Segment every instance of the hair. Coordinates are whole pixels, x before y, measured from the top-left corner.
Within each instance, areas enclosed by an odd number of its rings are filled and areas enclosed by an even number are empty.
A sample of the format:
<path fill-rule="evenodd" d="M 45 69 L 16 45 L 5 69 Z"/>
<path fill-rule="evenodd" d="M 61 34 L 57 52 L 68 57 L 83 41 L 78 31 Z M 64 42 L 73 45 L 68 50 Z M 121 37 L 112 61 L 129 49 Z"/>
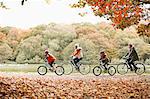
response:
<path fill-rule="evenodd" d="M 131 47 L 133 47 L 133 45 L 131 44 L 128 45 Z"/>

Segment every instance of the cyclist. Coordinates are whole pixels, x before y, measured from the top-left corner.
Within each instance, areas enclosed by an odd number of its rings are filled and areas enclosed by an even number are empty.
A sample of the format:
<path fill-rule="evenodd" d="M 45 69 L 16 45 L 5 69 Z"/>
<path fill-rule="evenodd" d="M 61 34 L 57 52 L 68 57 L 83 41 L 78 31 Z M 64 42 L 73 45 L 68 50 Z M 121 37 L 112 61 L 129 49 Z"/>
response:
<path fill-rule="evenodd" d="M 107 56 L 105 52 L 103 51 L 101 51 L 100 54 L 100 60 L 99 58 L 100 62 L 100 64 L 101 62 L 104 67 L 106 71 L 107 69 L 106 64 L 107 66 L 109 61 Z"/>
<path fill-rule="evenodd" d="M 48 63 L 53 69 L 54 71 L 54 69 L 53 65 L 56 59 L 51 53 L 50 54 L 48 50 L 45 50 L 45 56 L 46 60 Z"/>
<path fill-rule="evenodd" d="M 127 45 L 129 46 L 129 50 L 127 54 L 124 56 L 127 57 L 127 61 L 129 66 L 130 66 L 131 71 L 133 71 L 132 65 L 134 67 L 135 71 L 138 69 L 134 63 L 135 61 L 139 60 L 138 54 L 137 53 L 135 49 L 132 44 Z"/>
<path fill-rule="evenodd" d="M 73 53 L 72 54 L 73 64 L 74 62 L 75 66 L 77 66 L 78 69 L 78 67 L 77 63 L 81 60 L 82 60 L 83 56 L 82 49 L 83 48 L 79 47 L 79 44 L 75 44 L 75 49 Z"/>

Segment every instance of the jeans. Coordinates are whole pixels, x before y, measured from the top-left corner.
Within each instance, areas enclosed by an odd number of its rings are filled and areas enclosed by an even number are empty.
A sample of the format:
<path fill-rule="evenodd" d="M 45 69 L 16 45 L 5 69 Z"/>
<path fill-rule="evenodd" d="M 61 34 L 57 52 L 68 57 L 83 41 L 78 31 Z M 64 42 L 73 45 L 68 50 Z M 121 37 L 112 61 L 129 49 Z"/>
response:
<path fill-rule="evenodd" d="M 74 58 L 73 60 L 75 65 L 77 66 L 77 63 L 81 60 L 83 59 L 81 58 Z"/>
<path fill-rule="evenodd" d="M 136 65 L 134 64 L 134 61 L 129 58 L 129 59 L 127 59 L 128 64 L 130 66 L 131 71 L 133 71 L 133 67 L 134 67 L 134 69 L 137 69 Z M 132 67 L 132 66 L 134 66 Z"/>

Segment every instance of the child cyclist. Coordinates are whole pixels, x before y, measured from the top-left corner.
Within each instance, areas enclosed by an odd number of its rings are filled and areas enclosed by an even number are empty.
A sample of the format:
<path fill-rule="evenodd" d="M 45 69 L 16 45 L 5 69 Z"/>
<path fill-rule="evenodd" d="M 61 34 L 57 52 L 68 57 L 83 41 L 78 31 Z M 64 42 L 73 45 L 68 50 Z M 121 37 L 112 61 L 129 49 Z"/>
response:
<path fill-rule="evenodd" d="M 54 69 L 53 65 L 56 59 L 55 56 L 54 57 L 51 53 L 50 54 L 48 50 L 45 50 L 45 56 L 46 60 L 50 66 L 51 67 L 53 68 L 54 71 Z"/>
<path fill-rule="evenodd" d="M 103 65 L 106 71 L 107 69 L 106 64 L 107 66 L 109 61 L 107 56 L 106 53 L 103 51 L 101 51 L 100 54 L 100 60 L 99 58 L 100 62 L 101 65 L 102 63 L 102 67 Z"/>

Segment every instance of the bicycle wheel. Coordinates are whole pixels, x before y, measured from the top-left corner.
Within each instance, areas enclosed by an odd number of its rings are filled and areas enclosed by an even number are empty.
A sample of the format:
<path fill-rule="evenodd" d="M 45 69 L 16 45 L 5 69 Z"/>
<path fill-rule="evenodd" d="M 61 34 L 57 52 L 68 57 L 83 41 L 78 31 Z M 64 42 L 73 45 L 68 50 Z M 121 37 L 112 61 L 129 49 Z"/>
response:
<path fill-rule="evenodd" d="M 61 66 L 57 66 L 55 69 L 55 73 L 59 76 L 63 75 L 64 73 L 64 68 Z"/>
<path fill-rule="evenodd" d="M 119 64 L 118 64 L 117 68 L 117 72 L 122 75 L 126 74 L 128 71 L 128 67 L 126 63 L 121 63 Z"/>
<path fill-rule="evenodd" d="M 64 74 L 67 75 L 71 74 L 73 71 L 73 67 L 72 63 L 68 62 L 70 63 L 65 63 L 62 65 L 64 69 Z"/>
<path fill-rule="evenodd" d="M 87 65 L 80 64 L 79 67 L 79 72 L 83 75 L 85 75 L 89 73 L 90 71 L 90 67 L 91 66 Z"/>
<path fill-rule="evenodd" d="M 145 73 L 145 65 L 141 63 L 136 63 L 138 64 L 135 64 L 138 69 L 134 72 L 139 75 L 140 75 L 144 73 Z"/>
<path fill-rule="evenodd" d="M 41 75 L 45 75 L 47 72 L 47 67 L 43 66 L 39 66 L 37 70 L 37 72 Z"/>
<path fill-rule="evenodd" d="M 108 69 L 108 71 L 109 75 L 113 76 L 116 72 L 116 70 L 114 66 L 110 66 Z"/>
<path fill-rule="evenodd" d="M 93 73 L 95 76 L 99 76 L 102 72 L 102 70 L 100 66 L 97 66 L 93 68 Z"/>

